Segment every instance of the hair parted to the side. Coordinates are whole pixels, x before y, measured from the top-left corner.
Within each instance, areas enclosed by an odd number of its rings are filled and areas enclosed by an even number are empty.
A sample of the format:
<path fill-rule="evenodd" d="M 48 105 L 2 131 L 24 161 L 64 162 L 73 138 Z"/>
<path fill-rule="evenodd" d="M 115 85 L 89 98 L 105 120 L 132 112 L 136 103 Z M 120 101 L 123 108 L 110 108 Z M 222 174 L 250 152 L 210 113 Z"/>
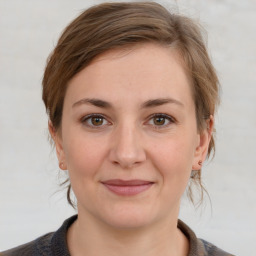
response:
<path fill-rule="evenodd" d="M 158 3 L 151 2 L 125 2 L 105 3 L 94 6 L 86 10 L 67 26 L 60 38 L 55 48 L 48 59 L 42 83 L 43 87 L 42 97 L 50 120 L 55 130 L 60 133 L 63 105 L 64 99 L 69 81 L 80 71 L 90 64 L 95 57 L 109 50 L 149 42 L 171 47 L 177 49 L 184 63 L 190 78 L 195 105 L 198 131 L 201 131 L 206 128 L 206 123 L 210 116 L 215 114 L 216 108 L 219 102 L 219 82 L 214 68 L 208 55 L 207 50 L 201 32 L 201 28 L 196 22 L 189 18 L 178 14 L 171 13 Z M 201 183 L 201 170 L 197 171 L 193 171 L 191 178 L 201 189 L 201 197 L 202 199 L 204 189 Z M 212 136 L 208 151 L 208 158 L 215 148 L 214 139 Z M 69 202 L 74 208 L 74 205 L 70 197 L 71 186 L 69 183 L 67 197 Z M 191 189 L 189 189 L 189 197 L 193 200 Z M 66 184 L 70 182 L 67 180 Z"/>

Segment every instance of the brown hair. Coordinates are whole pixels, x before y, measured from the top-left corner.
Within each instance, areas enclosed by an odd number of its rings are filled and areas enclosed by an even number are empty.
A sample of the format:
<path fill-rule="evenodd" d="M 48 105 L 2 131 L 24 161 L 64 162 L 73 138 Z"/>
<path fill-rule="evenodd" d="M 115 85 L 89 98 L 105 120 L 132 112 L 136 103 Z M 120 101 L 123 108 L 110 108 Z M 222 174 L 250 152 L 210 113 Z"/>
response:
<path fill-rule="evenodd" d="M 68 82 L 80 71 L 86 67 L 95 57 L 108 50 L 117 48 L 121 48 L 130 45 L 151 42 L 173 47 L 178 50 L 185 64 L 187 71 L 192 82 L 192 87 L 195 106 L 198 130 L 200 131 L 206 128 L 206 121 L 210 115 L 214 115 L 216 107 L 219 101 L 219 85 L 217 75 L 208 55 L 207 50 L 201 32 L 200 26 L 195 22 L 189 18 L 178 14 L 171 13 L 159 4 L 151 1 L 149 2 L 137 2 L 105 3 L 94 6 L 86 10 L 67 26 L 60 38 L 55 48 L 49 57 L 43 79 L 43 90 L 42 97 L 46 107 L 49 118 L 56 131 L 59 131 L 61 124 L 63 104 Z M 201 183 L 201 170 L 193 172 L 191 178 L 203 191 L 203 187 Z M 215 148 L 214 139 L 212 137 L 208 151 L 208 158 Z M 71 185 L 68 185 L 68 190 L 67 197 L 70 204 L 74 206 L 70 198 Z M 189 197 L 193 200 L 191 189 L 189 188 Z"/>

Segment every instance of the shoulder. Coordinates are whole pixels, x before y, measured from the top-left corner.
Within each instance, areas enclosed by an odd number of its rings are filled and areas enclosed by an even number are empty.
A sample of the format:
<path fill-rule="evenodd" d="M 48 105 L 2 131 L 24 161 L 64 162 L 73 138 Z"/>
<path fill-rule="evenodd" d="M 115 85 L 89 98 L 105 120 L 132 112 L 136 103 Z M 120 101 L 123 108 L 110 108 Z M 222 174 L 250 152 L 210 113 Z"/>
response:
<path fill-rule="evenodd" d="M 178 220 L 178 227 L 188 239 L 190 244 L 189 255 L 187 256 L 235 256 L 231 254 L 224 251 L 220 249 L 214 245 L 202 239 L 197 238 L 195 234 L 192 229 L 183 222 L 180 220 Z"/>
<path fill-rule="evenodd" d="M 198 243 L 202 243 L 207 256 L 235 256 L 231 254 L 226 252 L 212 244 L 212 243 L 206 241 L 202 239 L 198 239 Z"/>
<path fill-rule="evenodd" d="M 55 232 L 48 233 L 28 243 L 19 246 L 14 248 L 0 253 L 0 256 L 56 256 L 70 256 L 68 249 L 66 238 L 67 231 L 70 226 L 77 219 L 77 215 L 75 215 L 64 221 L 64 222 L 60 228 Z"/>
<path fill-rule="evenodd" d="M 49 233 L 47 234 L 42 236 L 32 241 L 27 243 L 8 250 L 0 253 L 1 256 L 19 256 L 17 255 L 28 256 L 46 255 L 51 256 L 50 247 L 51 240 L 53 233 Z"/>

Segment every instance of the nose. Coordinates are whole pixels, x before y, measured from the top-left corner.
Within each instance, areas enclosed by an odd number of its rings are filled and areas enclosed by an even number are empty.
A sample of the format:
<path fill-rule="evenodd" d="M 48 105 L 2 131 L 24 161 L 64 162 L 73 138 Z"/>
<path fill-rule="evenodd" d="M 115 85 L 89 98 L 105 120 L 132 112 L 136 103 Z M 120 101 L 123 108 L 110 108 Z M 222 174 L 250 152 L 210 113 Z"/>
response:
<path fill-rule="evenodd" d="M 133 125 L 124 125 L 121 127 L 117 128 L 113 135 L 111 144 L 111 148 L 109 158 L 110 156 L 110 161 L 116 165 L 120 165 L 124 169 L 128 169 L 133 167 L 145 161 L 146 159 L 146 153 L 144 149 L 140 133 L 136 129 Z"/>

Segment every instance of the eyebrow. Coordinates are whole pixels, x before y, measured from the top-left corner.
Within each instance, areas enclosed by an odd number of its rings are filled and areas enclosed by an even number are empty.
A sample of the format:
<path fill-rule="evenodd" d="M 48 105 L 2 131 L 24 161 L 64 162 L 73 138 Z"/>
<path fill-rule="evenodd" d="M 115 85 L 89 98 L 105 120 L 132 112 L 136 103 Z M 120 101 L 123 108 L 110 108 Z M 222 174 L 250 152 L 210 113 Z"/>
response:
<path fill-rule="evenodd" d="M 159 99 L 154 99 L 148 100 L 143 103 L 142 102 L 141 108 L 149 108 L 159 106 L 170 103 L 172 104 L 176 104 L 180 106 L 184 107 L 184 104 L 179 101 L 172 98 L 157 98 Z M 108 109 L 113 108 L 112 104 L 106 101 L 98 99 L 92 98 L 85 98 L 75 102 L 72 106 L 72 108 L 83 104 L 89 104 L 93 105 L 97 107 L 104 108 Z"/>
<path fill-rule="evenodd" d="M 110 103 L 103 100 L 92 98 L 86 98 L 82 99 L 72 105 L 72 108 L 83 104 L 89 104 L 93 105 L 97 107 L 104 108 L 112 108 L 112 105 Z"/>
<path fill-rule="evenodd" d="M 179 105 L 180 106 L 184 107 L 184 104 L 179 101 L 172 98 L 158 98 L 160 99 L 155 99 L 149 100 L 145 102 L 141 105 L 141 108 L 147 108 L 159 106 L 170 103 Z"/>

